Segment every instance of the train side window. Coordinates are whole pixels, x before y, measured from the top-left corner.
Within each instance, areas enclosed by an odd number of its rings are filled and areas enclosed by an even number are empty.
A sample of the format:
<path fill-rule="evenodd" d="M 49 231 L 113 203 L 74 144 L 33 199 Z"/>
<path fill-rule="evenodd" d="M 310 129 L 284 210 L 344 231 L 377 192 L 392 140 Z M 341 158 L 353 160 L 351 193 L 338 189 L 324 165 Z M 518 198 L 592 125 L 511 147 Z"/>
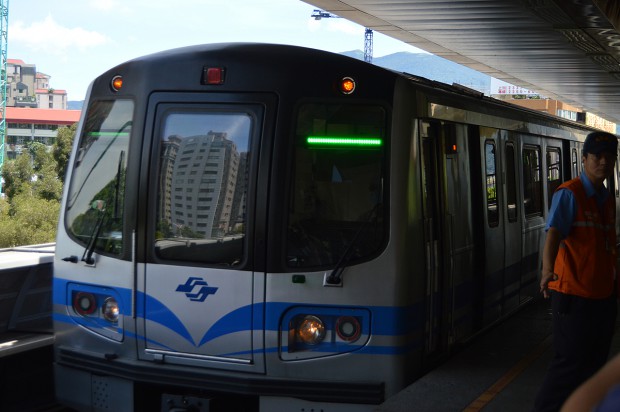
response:
<path fill-rule="evenodd" d="M 554 148 L 549 147 L 547 150 L 547 185 L 548 205 L 550 208 L 553 194 L 557 188 L 562 183 L 561 162 L 561 153 L 559 148 L 552 147 Z"/>
<path fill-rule="evenodd" d="M 517 195 L 515 157 L 516 157 L 513 143 L 506 143 L 506 172 L 507 206 L 507 215 L 509 222 L 516 222 L 518 214 L 517 205 Z"/>
<path fill-rule="evenodd" d="M 497 190 L 496 167 L 496 147 L 494 142 L 488 139 L 485 143 L 485 172 L 487 211 L 487 219 L 490 227 L 496 227 L 499 223 L 499 216 Z"/>
<path fill-rule="evenodd" d="M 523 172 L 524 194 L 524 210 L 527 218 L 538 216 L 542 216 L 543 204 L 541 170 L 541 155 L 539 146 L 525 146 L 523 150 Z"/>
<path fill-rule="evenodd" d="M 156 228 L 154 246 L 157 256 L 164 259 L 190 261 L 218 265 L 232 266 L 240 264 L 244 257 L 244 239 L 247 225 L 245 209 L 248 179 L 246 168 L 249 155 L 250 137 L 255 127 L 256 115 L 251 109 L 201 110 L 179 108 L 165 113 L 161 127 L 158 186 L 156 210 Z"/>
<path fill-rule="evenodd" d="M 578 157 L 577 150 L 576 148 L 573 148 L 571 152 L 571 158 L 572 176 L 573 178 L 579 176 L 579 161 Z"/>
<path fill-rule="evenodd" d="M 126 169 L 129 144 L 133 121 L 134 102 L 128 100 L 120 99 L 107 101 L 94 101 L 89 105 L 83 129 L 80 137 L 67 199 L 65 218 L 68 233 L 77 241 L 95 252 L 113 255 L 121 255 L 126 244 L 124 214 Z"/>

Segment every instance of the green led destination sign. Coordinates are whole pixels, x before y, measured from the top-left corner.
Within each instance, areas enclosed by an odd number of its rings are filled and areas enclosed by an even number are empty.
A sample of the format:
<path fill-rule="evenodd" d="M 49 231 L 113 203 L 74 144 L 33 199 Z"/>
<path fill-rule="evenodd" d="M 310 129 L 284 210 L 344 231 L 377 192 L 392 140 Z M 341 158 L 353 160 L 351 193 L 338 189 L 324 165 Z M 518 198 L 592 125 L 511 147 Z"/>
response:
<path fill-rule="evenodd" d="M 382 145 L 382 140 L 377 138 L 349 137 L 328 137 L 322 136 L 320 137 L 312 136 L 307 137 L 307 142 L 309 145 L 322 146 L 334 146 L 365 147 L 378 147 Z"/>

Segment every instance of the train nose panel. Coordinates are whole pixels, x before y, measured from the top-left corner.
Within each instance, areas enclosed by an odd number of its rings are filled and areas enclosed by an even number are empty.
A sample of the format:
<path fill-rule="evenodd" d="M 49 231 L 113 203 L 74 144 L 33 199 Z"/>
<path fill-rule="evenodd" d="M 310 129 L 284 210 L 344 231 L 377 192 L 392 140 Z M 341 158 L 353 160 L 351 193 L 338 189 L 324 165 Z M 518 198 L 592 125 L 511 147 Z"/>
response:
<path fill-rule="evenodd" d="M 198 365 L 215 361 L 225 367 L 229 364 L 256 366 L 255 358 L 257 353 L 262 354 L 262 347 L 256 346 L 254 302 L 253 303 L 254 289 L 253 273 L 249 272 L 193 268 L 189 274 L 187 267 L 164 267 L 160 265 L 147 268 L 145 292 L 141 296 L 139 304 L 144 308 L 143 324 L 144 328 L 144 353 L 147 358 L 155 361 Z"/>

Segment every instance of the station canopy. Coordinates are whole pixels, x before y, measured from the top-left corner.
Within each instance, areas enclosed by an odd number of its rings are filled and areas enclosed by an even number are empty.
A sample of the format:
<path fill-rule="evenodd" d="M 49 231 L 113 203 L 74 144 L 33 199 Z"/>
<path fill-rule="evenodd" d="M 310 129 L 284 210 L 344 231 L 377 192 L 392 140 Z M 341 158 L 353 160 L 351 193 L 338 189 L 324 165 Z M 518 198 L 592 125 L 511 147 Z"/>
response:
<path fill-rule="evenodd" d="M 564 102 L 613 122 L 620 123 L 620 1 L 615 0 L 341 0 L 304 0 L 306 3 L 431 53 L 471 68 L 508 83 L 534 91 L 544 96 Z"/>

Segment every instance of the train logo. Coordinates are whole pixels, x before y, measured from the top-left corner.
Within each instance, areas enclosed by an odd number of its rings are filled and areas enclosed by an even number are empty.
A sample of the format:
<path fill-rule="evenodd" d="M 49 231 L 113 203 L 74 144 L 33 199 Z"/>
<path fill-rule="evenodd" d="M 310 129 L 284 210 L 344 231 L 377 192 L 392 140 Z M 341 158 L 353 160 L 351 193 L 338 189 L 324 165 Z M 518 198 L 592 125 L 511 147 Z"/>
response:
<path fill-rule="evenodd" d="M 207 282 L 203 279 L 198 277 L 191 277 L 183 284 L 179 285 L 176 289 L 177 292 L 182 292 L 192 301 L 204 302 L 209 295 L 215 294 L 218 289 L 217 287 L 210 287 Z M 192 293 L 197 287 L 199 288 L 197 293 Z"/>

